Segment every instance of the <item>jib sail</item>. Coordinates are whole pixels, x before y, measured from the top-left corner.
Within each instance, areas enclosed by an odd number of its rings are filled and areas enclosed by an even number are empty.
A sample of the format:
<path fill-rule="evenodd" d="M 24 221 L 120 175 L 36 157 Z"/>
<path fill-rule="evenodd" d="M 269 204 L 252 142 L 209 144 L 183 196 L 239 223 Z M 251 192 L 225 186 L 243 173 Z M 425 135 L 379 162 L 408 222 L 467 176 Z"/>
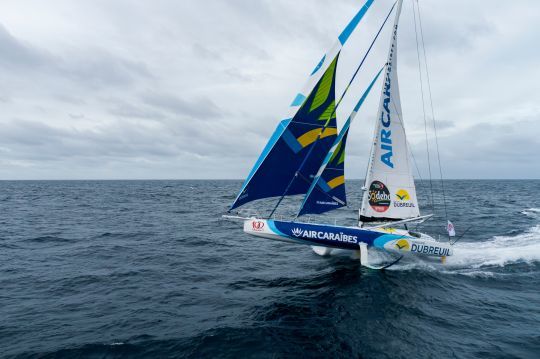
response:
<path fill-rule="evenodd" d="M 346 140 L 350 126 L 360 108 L 364 102 L 381 73 L 382 68 L 376 75 L 356 105 L 343 127 L 323 162 L 306 195 L 299 211 L 298 216 L 310 213 L 315 214 L 322 213 L 345 206 L 346 204 L 345 178 L 344 169 Z"/>

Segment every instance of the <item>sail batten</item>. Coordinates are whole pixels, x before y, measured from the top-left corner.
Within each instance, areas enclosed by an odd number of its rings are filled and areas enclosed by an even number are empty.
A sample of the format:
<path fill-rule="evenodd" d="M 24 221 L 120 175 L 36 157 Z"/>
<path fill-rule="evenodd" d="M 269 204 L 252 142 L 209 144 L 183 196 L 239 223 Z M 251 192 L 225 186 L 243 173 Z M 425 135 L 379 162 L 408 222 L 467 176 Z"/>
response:
<path fill-rule="evenodd" d="M 410 160 L 408 146 L 403 122 L 397 73 L 397 32 L 402 0 L 398 4 L 381 95 L 376 121 L 373 144 L 365 184 L 365 190 L 360 211 L 360 222 L 387 221 L 392 221 L 418 217 L 420 215 Z"/>

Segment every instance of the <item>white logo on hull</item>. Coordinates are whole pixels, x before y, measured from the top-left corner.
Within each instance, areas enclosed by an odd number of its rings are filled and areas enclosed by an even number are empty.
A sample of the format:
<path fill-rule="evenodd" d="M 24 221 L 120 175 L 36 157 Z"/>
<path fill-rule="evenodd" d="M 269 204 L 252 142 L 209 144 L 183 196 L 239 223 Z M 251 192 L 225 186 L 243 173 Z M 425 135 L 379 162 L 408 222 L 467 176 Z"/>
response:
<path fill-rule="evenodd" d="M 303 229 L 298 228 L 294 228 L 293 230 L 292 228 L 292 233 L 295 237 L 299 237 L 301 236 L 303 231 L 301 230 Z"/>
<path fill-rule="evenodd" d="M 354 243 L 358 243 L 357 236 L 352 235 L 348 235 L 341 232 L 337 233 L 311 230 L 303 230 L 297 227 L 291 230 L 293 236 L 314 239 L 322 239 L 343 242 Z"/>

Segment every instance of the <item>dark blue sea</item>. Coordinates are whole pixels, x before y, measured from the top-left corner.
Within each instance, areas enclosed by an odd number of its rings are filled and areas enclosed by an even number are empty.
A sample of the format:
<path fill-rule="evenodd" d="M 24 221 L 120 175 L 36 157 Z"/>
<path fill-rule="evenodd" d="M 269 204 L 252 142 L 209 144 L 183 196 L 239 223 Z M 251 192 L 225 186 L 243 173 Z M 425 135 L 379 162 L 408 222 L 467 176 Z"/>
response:
<path fill-rule="evenodd" d="M 242 232 L 242 224 L 220 219 L 240 187 L 240 181 L 0 181 L 0 356 L 11 358 L 239 358 L 338 357 L 389 358 L 540 358 L 540 180 L 452 180 L 444 182 L 448 213 L 459 235 L 469 228 L 446 263 L 407 258 L 385 272 L 366 269 L 345 253 L 320 258 L 307 246 L 287 244 L 248 236 Z M 353 181 L 347 186 L 350 207 L 314 220 L 345 225 L 355 224 L 360 197 L 360 181 Z M 417 228 L 444 241 L 445 216 L 440 184 L 434 183 L 435 218 Z M 431 212 L 431 191 L 427 181 L 418 184 L 424 213 Z M 298 198 L 285 202 L 280 214 L 289 215 L 297 208 Z M 251 206 L 265 214 L 273 200 Z"/>

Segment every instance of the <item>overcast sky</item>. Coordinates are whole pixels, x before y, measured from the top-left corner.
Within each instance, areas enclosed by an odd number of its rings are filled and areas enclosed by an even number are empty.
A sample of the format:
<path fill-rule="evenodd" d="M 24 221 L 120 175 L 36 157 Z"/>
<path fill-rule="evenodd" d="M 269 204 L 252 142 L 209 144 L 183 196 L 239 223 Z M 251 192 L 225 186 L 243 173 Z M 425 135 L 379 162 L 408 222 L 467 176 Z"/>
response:
<path fill-rule="evenodd" d="M 290 103 L 317 62 L 365 0 L 234 0 L 126 1 L 118 0 L 44 1 L 8 0 L 0 2 L 0 179 L 35 179 L 244 178 Z M 446 178 L 540 178 L 540 47 L 540 2 L 520 0 L 420 0 L 420 4 L 443 169 Z M 422 177 L 427 177 L 426 146 L 411 0 L 405 0 L 399 31 L 398 69 L 404 117 L 410 141 Z M 337 93 L 341 93 L 393 1 L 377 0 L 343 50 L 338 67 Z M 380 81 L 357 117 L 348 139 L 347 176 L 360 179 L 364 175 L 380 90 Z M 385 62 L 390 27 L 386 28 L 337 114 L 342 124 L 376 70 Z M 431 137 L 431 159 L 436 159 L 434 141 Z"/>

